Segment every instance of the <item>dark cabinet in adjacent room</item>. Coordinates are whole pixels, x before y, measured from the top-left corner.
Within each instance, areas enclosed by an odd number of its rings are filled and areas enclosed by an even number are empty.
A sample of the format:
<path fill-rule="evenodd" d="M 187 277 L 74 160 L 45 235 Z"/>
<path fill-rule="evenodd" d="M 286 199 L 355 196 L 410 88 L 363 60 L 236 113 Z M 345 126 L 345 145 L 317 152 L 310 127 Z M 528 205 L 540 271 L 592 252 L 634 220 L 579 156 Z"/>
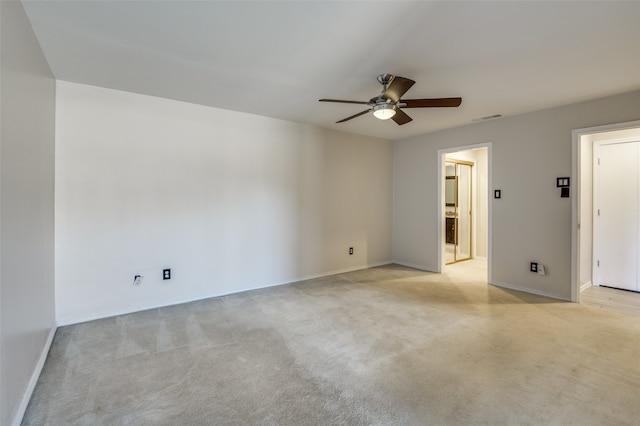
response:
<path fill-rule="evenodd" d="M 456 233 L 456 225 L 457 219 L 448 217 L 446 219 L 446 243 L 449 244 L 457 244 Z"/>

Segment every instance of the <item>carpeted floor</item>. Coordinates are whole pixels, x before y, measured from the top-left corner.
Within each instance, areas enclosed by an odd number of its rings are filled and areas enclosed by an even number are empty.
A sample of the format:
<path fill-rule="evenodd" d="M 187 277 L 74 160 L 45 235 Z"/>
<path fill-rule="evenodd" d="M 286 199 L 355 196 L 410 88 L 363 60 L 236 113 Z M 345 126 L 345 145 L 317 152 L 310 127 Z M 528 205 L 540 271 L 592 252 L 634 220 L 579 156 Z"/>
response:
<path fill-rule="evenodd" d="M 478 424 L 637 425 L 640 417 L 640 323 L 638 317 L 511 291 L 487 285 L 483 268 L 474 261 L 448 266 L 446 275 L 432 274 L 392 265 L 59 328 L 24 420 L 23 425 L 454 425 Z"/>
<path fill-rule="evenodd" d="M 580 301 L 584 304 L 597 309 L 603 309 L 616 311 L 634 315 L 640 316 L 640 293 L 612 288 L 596 286 L 591 286 L 581 292 Z"/>

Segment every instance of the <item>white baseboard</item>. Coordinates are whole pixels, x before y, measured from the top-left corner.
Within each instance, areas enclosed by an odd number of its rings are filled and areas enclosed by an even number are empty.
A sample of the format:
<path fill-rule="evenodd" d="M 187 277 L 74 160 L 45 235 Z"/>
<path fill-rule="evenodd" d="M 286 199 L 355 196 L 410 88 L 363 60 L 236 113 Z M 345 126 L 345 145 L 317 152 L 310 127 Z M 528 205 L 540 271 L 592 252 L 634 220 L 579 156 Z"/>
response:
<path fill-rule="evenodd" d="M 511 284 L 493 281 L 490 284 L 500 287 L 523 292 L 537 295 L 565 301 L 571 301 L 570 299 L 551 293 L 538 290 L 532 289 Z"/>
<path fill-rule="evenodd" d="M 292 281 L 283 282 L 278 284 L 269 285 L 268 287 L 291 284 L 297 282 L 329 276 L 361 270 L 367 269 L 375 267 L 382 266 L 394 263 L 393 261 L 384 261 L 368 264 L 363 266 L 359 266 L 337 270 L 331 271 L 330 272 L 311 275 Z"/>
<path fill-rule="evenodd" d="M 51 346 L 57 327 L 53 326 L 49 332 L 45 344 L 32 374 L 27 388 L 24 394 L 13 422 L 12 423 L 13 426 L 20 426 L 32 395 L 43 368 Z"/>
<path fill-rule="evenodd" d="M 394 263 L 398 265 L 404 266 L 416 269 L 428 272 L 439 273 L 436 268 L 410 263 L 408 262 L 396 261 L 391 262 Z"/>
<path fill-rule="evenodd" d="M 383 261 L 374 263 L 320 273 L 300 277 L 294 280 L 292 280 L 247 288 L 241 290 L 228 292 L 206 294 L 190 298 L 176 300 L 165 303 L 131 307 L 119 310 L 103 311 L 89 315 L 76 317 L 59 318 L 56 324 L 60 327 L 101 319 L 130 314 L 147 310 L 172 306 L 202 300 L 250 291 L 286 285 L 298 282 L 334 275 L 381 266 L 394 263 L 393 261 Z"/>
<path fill-rule="evenodd" d="M 593 281 L 588 281 L 580 286 L 580 292 L 582 292 L 586 290 L 593 285 L 592 282 Z"/>

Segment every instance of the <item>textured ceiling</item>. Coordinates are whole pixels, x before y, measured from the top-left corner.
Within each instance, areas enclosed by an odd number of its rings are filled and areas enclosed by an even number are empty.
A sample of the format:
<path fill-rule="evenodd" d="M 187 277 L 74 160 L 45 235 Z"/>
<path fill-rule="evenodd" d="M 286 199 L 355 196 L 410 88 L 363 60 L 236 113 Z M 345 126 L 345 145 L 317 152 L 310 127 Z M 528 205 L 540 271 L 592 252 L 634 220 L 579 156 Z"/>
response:
<path fill-rule="evenodd" d="M 269 1 L 106 1 L 26 1 L 22 1 L 56 79 L 140 93 L 386 138 L 392 140 L 471 123 L 473 119 L 494 114 L 513 115 L 594 98 L 640 89 L 640 2 L 535 2 Z M 367 100 L 381 91 L 376 76 L 384 72 L 403 76 L 417 81 L 404 98 L 462 96 L 461 108 L 405 110 L 415 121 L 400 127 L 391 121 L 379 121 L 369 114 L 339 125 L 334 122 L 363 110 L 361 105 L 318 103 L 319 98 Z"/>

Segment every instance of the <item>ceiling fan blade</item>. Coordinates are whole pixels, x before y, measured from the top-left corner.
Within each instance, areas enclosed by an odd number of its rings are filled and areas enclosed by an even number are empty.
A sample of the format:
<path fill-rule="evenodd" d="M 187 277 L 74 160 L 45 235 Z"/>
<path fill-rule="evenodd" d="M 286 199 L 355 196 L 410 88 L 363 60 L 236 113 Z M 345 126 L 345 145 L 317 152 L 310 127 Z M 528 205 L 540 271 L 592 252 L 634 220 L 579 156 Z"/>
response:
<path fill-rule="evenodd" d="M 402 100 L 401 103 L 406 104 L 403 108 L 419 108 L 442 107 L 457 107 L 461 105 L 462 99 L 461 97 L 455 97 L 451 98 L 445 98 L 423 99 L 412 99 Z"/>
<path fill-rule="evenodd" d="M 412 121 L 412 118 L 410 117 L 400 109 L 398 109 L 400 108 L 396 109 L 396 114 L 392 117 L 391 117 L 393 121 L 395 121 L 398 125 L 402 125 Z"/>
<path fill-rule="evenodd" d="M 319 99 L 320 102 L 330 102 L 339 103 L 356 104 L 360 104 L 367 105 L 371 103 L 367 101 L 358 101 L 346 100 L 326 99 Z"/>
<path fill-rule="evenodd" d="M 384 98 L 390 99 L 394 102 L 398 102 L 403 95 L 415 84 L 415 81 L 403 77 L 395 76 L 383 94 Z"/>
<path fill-rule="evenodd" d="M 356 118 L 367 113 L 371 111 L 371 109 L 367 109 L 367 110 L 361 112 L 346 118 L 336 122 L 336 124 L 345 122 L 354 118 Z"/>

